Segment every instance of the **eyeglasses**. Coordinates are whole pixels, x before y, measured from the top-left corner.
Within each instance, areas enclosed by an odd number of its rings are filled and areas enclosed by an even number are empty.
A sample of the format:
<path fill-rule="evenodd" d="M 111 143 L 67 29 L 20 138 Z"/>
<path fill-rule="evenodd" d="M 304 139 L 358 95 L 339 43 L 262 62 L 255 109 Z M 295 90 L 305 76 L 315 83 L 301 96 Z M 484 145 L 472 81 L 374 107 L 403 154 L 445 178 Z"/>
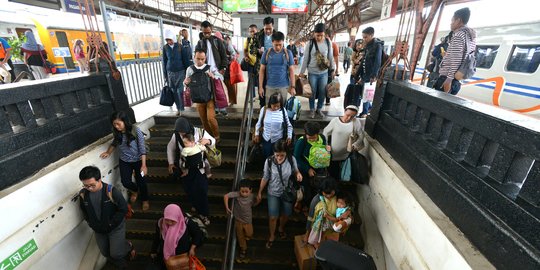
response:
<path fill-rule="evenodd" d="M 93 183 L 95 184 L 85 185 L 83 183 L 83 188 L 88 189 L 93 189 L 97 187 L 97 183 Z"/>

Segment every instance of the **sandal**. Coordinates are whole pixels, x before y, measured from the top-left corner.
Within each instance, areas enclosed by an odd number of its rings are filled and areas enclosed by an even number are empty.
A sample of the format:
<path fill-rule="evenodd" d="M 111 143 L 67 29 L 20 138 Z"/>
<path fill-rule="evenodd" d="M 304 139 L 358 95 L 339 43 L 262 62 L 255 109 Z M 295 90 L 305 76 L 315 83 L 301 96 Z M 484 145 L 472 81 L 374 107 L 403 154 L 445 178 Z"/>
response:
<path fill-rule="evenodd" d="M 280 239 L 285 240 L 287 238 L 287 234 L 283 231 L 278 231 L 278 236 L 279 234 Z"/>
<path fill-rule="evenodd" d="M 246 250 L 241 250 L 239 254 L 239 258 L 244 259 L 246 256 Z"/>
<path fill-rule="evenodd" d="M 130 241 L 128 241 L 129 247 L 130 245 L 130 250 L 128 254 L 129 256 L 129 261 L 132 261 L 136 259 L 137 253 L 132 242 Z"/>
<path fill-rule="evenodd" d="M 272 246 L 274 241 L 272 240 L 273 241 L 268 240 L 266 243 L 265 247 L 268 249 L 270 249 Z"/>

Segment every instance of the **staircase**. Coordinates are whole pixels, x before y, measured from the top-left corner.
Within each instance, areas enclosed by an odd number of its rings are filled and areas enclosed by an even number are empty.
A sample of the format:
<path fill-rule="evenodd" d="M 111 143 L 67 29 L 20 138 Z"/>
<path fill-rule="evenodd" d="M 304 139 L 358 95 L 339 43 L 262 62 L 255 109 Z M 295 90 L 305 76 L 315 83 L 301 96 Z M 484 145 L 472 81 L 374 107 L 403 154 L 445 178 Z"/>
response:
<path fill-rule="evenodd" d="M 133 242 L 138 252 L 138 258 L 130 263 L 129 269 L 146 269 L 150 261 L 150 250 L 157 220 L 162 217 L 163 210 L 167 204 L 174 203 L 179 204 L 184 212 L 191 212 L 191 206 L 187 201 L 187 197 L 180 181 L 169 176 L 167 169 L 166 147 L 173 133 L 176 115 L 166 112 L 154 116 L 156 125 L 150 129 L 151 137 L 148 141 L 150 151 L 147 157 L 148 173 L 147 177 L 150 203 L 150 209 L 145 212 L 140 211 L 141 206 L 139 201 L 134 205 L 135 213 L 132 219 L 127 221 L 127 238 Z M 197 250 L 197 255 L 208 269 L 221 269 L 225 246 L 227 215 L 223 205 L 223 195 L 231 190 L 234 178 L 235 161 L 242 118 L 242 113 L 233 109 L 226 118 L 222 117 L 218 119 L 221 136 L 221 141 L 217 146 L 222 152 L 222 166 L 212 169 L 213 176 L 209 180 L 208 201 L 209 199 L 211 225 L 207 226 L 208 238 L 202 247 Z M 263 201 L 253 209 L 254 236 L 248 243 L 248 250 L 246 259 L 235 259 L 234 269 L 281 270 L 287 270 L 298 269 L 294 251 L 293 236 L 305 233 L 305 227 L 306 217 L 301 213 L 293 213 L 286 226 L 287 239 L 280 240 L 276 232 L 276 239 L 271 249 L 266 249 L 265 244 L 269 235 L 268 228 L 268 214 L 265 196 L 263 191 Z M 253 182 L 253 192 L 257 194 L 263 168 L 256 168 L 248 165 L 245 177 Z M 343 241 L 358 247 L 363 247 L 358 224 L 353 224 Z M 202 126 L 196 110 L 189 109 L 182 115 L 187 118 L 196 126 Z M 306 114 L 295 125 L 295 134 L 299 136 L 303 135 L 303 126 L 308 118 Z M 319 120 L 323 128 L 329 120 Z M 258 109 L 253 115 L 258 118 Z M 254 118 L 252 126 L 257 122 Z"/>

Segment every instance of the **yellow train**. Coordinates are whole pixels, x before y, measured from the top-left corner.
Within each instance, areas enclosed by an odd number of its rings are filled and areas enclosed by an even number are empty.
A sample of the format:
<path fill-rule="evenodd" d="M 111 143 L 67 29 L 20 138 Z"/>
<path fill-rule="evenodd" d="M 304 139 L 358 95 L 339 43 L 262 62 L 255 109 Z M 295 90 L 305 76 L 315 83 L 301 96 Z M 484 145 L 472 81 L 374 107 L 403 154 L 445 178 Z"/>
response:
<path fill-rule="evenodd" d="M 86 42 L 86 32 L 81 14 L 70 13 L 53 10 L 33 9 L 32 11 L 24 10 L 14 10 L 7 7 L 0 8 L 0 37 L 7 39 L 11 37 L 24 35 L 25 31 L 30 30 L 37 34 L 36 39 L 44 46 L 48 56 L 48 60 L 56 66 L 57 73 L 64 73 L 68 70 L 73 71 L 78 70 L 78 65 L 73 56 L 73 46 L 76 40 L 80 39 Z M 116 61 L 123 60 L 158 57 L 161 53 L 162 43 L 160 39 L 160 31 L 157 23 L 139 19 L 116 16 L 113 21 L 109 22 L 111 29 Z M 63 58 L 54 56 L 52 47 L 70 47 L 71 56 Z M 101 15 L 98 15 L 98 25 L 102 39 L 107 42 Z"/>

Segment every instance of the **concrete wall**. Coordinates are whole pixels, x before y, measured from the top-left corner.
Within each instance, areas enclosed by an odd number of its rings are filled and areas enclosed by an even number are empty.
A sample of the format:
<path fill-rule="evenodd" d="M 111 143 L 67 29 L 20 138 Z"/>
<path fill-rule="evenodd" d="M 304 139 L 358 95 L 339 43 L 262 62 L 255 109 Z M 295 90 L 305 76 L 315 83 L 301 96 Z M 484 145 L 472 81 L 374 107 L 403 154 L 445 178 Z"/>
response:
<path fill-rule="evenodd" d="M 16 268 L 19 269 L 78 269 L 82 259 L 87 250 L 88 244 L 93 234 L 82 217 L 77 201 L 73 199 L 81 188 L 81 184 L 78 178 L 78 174 L 81 168 L 88 165 L 94 165 L 100 168 L 105 182 L 121 187 L 118 170 L 118 158 L 116 154 L 105 160 L 99 159 L 99 154 L 106 150 L 110 142 L 111 136 L 109 136 L 63 159 L 48 166 L 30 178 L 0 193 L 0 212 L 3 220 L 0 232 L 0 260 L 6 259 L 28 241 L 34 239 L 38 247 L 37 251 Z"/>
<path fill-rule="evenodd" d="M 109 135 L 67 157 L 60 160 L 46 167 L 31 177 L 7 189 L 0 191 L 0 212 L 2 216 L 0 230 L 0 263 L 9 257 L 26 243 L 34 238 L 38 250 L 20 264 L 16 269 L 99 269 L 105 264 L 105 258 L 101 256 L 93 238 L 93 233 L 84 221 L 77 201 L 73 199 L 82 187 L 78 177 L 80 169 L 88 165 L 95 165 L 101 169 L 104 182 L 111 183 L 125 192 L 120 180 L 118 166 L 118 153 L 116 152 L 107 159 L 101 160 L 98 155 L 106 150 L 113 136 Z M 138 125 L 145 133 L 149 134 L 148 128 L 154 125 L 153 118 L 149 117 Z M 147 104 L 139 104 L 139 109 L 148 112 L 149 107 L 155 107 L 149 110 L 162 110 L 151 102 Z"/>
<path fill-rule="evenodd" d="M 372 169 L 372 174 L 369 185 L 359 185 L 357 189 L 360 199 L 360 206 L 359 213 L 363 218 L 362 232 L 365 238 L 365 250 L 373 256 L 379 270 L 409 269 L 419 270 L 424 269 L 458 269 L 462 270 L 471 269 L 496 269 L 472 245 L 429 198 L 423 191 L 393 159 L 378 142 L 368 138 L 369 146 L 367 152 L 370 158 Z"/>

